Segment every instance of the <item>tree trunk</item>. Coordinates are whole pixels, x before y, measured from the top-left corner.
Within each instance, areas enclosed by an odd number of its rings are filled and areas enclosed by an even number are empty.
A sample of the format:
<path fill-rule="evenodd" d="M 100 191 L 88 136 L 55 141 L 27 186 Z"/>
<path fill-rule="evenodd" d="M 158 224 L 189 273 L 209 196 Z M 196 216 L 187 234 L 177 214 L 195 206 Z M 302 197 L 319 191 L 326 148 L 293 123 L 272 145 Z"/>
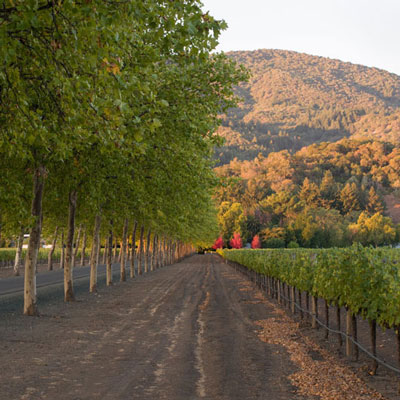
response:
<path fill-rule="evenodd" d="M 106 264 L 108 248 L 108 240 L 106 237 L 104 244 L 104 250 L 103 255 L 102 264 Z"/>
<path fill-rule="evenodd" d="M 137 221 L 135 221 L 134 224 L 132 235 L 132 246 L 130 264 L 130 277 L 133 278 L 135 277 L 135 266 L 136 246 L 136 235 L 137 225 Z"/>
<path fill-rule="evenodd" d="M 155 269 L 155 264 L 156 252 L 157 240 L 157 236 L 155 233 L 153 236 L 152 252 L 151 255 L 151 260 L 150 267 L 151 271 L 154 271 Z"/>
<path fill-rule="evenodd" d="M 120 263 L 120 280 L 121 282 L 126 281 L 126 268 L 125 270 L 126 264 L 126 257 L 127 237 L 128 225 L 129 221 L 126 217 L 124 221 L 123 232 L 123 236 L 121 245 L 120 258 L 121 258 Z"/>
<path fill-rule="evenodd" d="M 53 255 L 55 250 L 59 227 L 57 226 L 55 230 L 54 236 L 53 239 L 52 246 L 49 252 L 48 257 L 48 271 L 54 270 L 53 269 Z"/>
<path fill-rule="evenodd" d="M 113 220 L 110 220 L 110 226 L 108 239 L 108 243 L 106 247 L 107 248 L 106 267 L 106 282 L 107 286 L 111 286 L 113 284 L 112 279 L 112 261 L 113 241 Z"/>
<path fill-rule="evenodd" d="M 75 261 L 76 259 L 79 246 L 81 233 L 82 227 L 82 225 L 80 225 L 78 229 L 77 235 L 75 243 L 75 247 L 73 253 L 72 264 L 72 268 L 76 267 L 75 266 Z"/>
<path fill-rule="evenodd" d="M 143 225 L 141 226 L 140 235 L 139 251 L 138 264 L 138 275 L 142 275 L 142 263 L 144 248 L 144 242 L 143 244 L 144 238 L 144 227 Z"/>
<path fill-rule="evenodd" d="M 24 236 L 24 229 L 21 225 L 21 228 L 20 233 L 17 240 L 17 246 L 15 259 L 14 266 L 14 276 L 18 276 L 20 275 L 19 270 L 21 264 L 22 258 L 22 252 Z"/>
<path fill-rule="evenodd" d="M 113 261 L 115 262 L 117 258 L 117 238 L 115 238 L 115 242 L 113 250 Z"/>
<path fill-rule="evenodd" d="M 60 269 L 64 269 L 65 261 L 65 251 L 64 234 L 64 230 L 62 230 L 61 233 L 61 254 L 60 265 Z"/>
<path fill-rule="evenodd" d="M 146 245 L 145 262 L 145 273 L 148 273 L 149 271 L 149 261 L 150 245 L 151 235 L 151 231 L 149 228 L 146 240 Z"/>
<path fill-rule="evenodd" d="M 120 243 L 120 249 L 118 257 L 118 263 L 121 263 L 122 246 L 122 240 Z"/>
<path fill-rule="evenodd" d="M 96 257 L 96 261 L 97 267 L 100 263 L 100 259 L 101 247 L 101 242 L 100 229 L 98 235 L 97 240 Z"/>
<path fill-rule="evenodd" d="M 101 221 L 101 217 L 98 213 L 95 218 L 95 222 L 93 234 L 93 240 L 91 256 L 90 261 L 90 286 L 89 290 L 91 294 L 97 291 L 97 272 L 98 258 L 99 238 L 99 234 Z"/>
<path fill-rule="evenodd" d="M 75 300 L 73 289 L 73 278 L 72 274 L 73 270 L 73 251 L 75 223 L 76 208 L 77 200 L 77 192 L 74 190 L 69 193 L 69 204 L 68 223 L 68 227 L 66 249 L 66 253 L 64 269 L 64 301 L 67 302 Z"/>
<path fill-rule="evenodd" d="M 36 169 L 33 181 L 33 197 L 31 210 L 31 214 L 34 221 L 30 233 L 28 248 L 25 260 L 24 292 L 24 315 L 37 315 L 36 294 L 36 280 L 37 258 L 40 242 L 42 223 L 42 203 L 45 175 L 45 168 L 41 167 Z"/>
<path fill-rule="evenodd" d="M 87 231 L 85 226 L 84 231 L 84 233 L 82 247 L 82 251 L 80 265 L 83 266 L 84 266 L 85 259 L 86 253 L 85 255 L 86 250 L 87 238 Z"/>

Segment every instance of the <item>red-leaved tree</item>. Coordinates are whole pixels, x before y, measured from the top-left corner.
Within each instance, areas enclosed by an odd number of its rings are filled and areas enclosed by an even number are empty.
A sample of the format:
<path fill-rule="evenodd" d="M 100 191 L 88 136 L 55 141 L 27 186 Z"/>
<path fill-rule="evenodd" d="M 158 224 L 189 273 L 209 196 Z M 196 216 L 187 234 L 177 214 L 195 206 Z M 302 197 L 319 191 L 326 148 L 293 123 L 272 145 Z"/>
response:
<path fill-rule="evenodd" d="M 252 241 L 251 246 L 253 249 L 257 249 L 261 248 L 261 243 L 258 235 L 255 235 Z"/>
<path fill-rule="evenodd" d="M 240 234 L 241 233 L 234 233 L 234 235 L 233 239 L 230 240 L 230 246 L 235 249 L 239 249 L 242 248 L 242 240 Z"/>
<path fill-rule="evenodd" d="M 214 245 L 211 247 L 215 250 L 218 249 L 223 248 L 224 243 L 222 237 L 219 237 L 219 238 L 215 240 Z"/>

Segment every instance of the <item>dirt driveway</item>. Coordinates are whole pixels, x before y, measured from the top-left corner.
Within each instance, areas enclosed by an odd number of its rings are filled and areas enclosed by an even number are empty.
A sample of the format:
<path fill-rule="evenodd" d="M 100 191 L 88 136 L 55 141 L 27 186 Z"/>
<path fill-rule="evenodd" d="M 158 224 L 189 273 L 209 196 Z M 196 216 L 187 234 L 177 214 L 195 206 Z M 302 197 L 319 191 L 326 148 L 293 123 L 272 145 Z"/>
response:
<path fill-rule="evenodd" d="M 304 365 L 291 353 L 292 348 L 278 339 L 284 334 L 289 342 L 298 343 L 300 339 L 292 331 L 292 324 L 240 274 L 212 255 L 196 255 L 176 264 L 124 283 L 101 289 L 97 295 L 81 294 L 76 302 L 70 304 L 54 301 L 40 306 L 41 316 L 33 318 L 7 314 L 0 320 L 0 348 L 1 354 L 0 399 L 75 399 L 166 399 L 171 400 L 210 399 L 223 400 L 265 399 L 272 400 L 329 399 L 324 391 L 312 393 L 300 381 L 312 375 L 311 370 L 319 367 L 320 361 L 334 363 L 323 355 L 310 358 L 314 366 Z M 368 388 L 344 366 L 339 373 L 346 382 L 344 391 L 331 399 L 381 399 L 379 395 Z M 300 373 L 307 367 L 305 377 Z"/>

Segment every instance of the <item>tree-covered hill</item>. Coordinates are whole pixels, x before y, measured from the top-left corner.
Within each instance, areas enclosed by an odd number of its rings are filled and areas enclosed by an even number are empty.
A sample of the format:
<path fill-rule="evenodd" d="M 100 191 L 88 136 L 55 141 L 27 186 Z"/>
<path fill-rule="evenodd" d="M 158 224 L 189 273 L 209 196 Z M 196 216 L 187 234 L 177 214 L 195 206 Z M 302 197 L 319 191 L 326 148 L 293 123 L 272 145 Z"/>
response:
<path fill-rule="evenodd" d="M 265 246 L 278 247 L 293 243 L 308 247 L 344 246 L 359 241 L 365 244 L 386 244 L 400 242 L 400 224 L 396 227 L 399 222 L 400 156 L 399 148 L 390 143 L 368 139 L 359 140 L 351 139 L 343 139 L 334 143 L 322 143 L 310 145 L 292 154 L 286 150 L 271 153 L 265 157 L 261 154 L 251 160 L 236 160 L 215 169 L 225 183 L 216 194 L 216 199 L 219 205 L 219 216 L 220 230 L 226 243 L 232 237 L 234 232 L 238 232 L 244 240 L 250 241 L 256 235 L 260 236 Z"/>
<path fill-rule="evenodd" d="M 235 157 L 241 160 L 254 159 L 260 152 L 265 156 L 271 152 L 283 150 L 296 151 L 310 144 L 328 141 L 332 142 L 345 138 L 371 138 L 399 144 L 400 138 L 400 76 L 375 68 L 371 68 L 322 57 L 281 50 L 234 51 L 227 55 L 249 68 L 252 75 L 249 82 L 242 84 L 236 91 L 243 101 L 238 108 L 232 109 L 222 117 L 222 125 L 219 132 L 226 140 L 225 145 L 216 152 L 221 164 L 226 164 Z"/>

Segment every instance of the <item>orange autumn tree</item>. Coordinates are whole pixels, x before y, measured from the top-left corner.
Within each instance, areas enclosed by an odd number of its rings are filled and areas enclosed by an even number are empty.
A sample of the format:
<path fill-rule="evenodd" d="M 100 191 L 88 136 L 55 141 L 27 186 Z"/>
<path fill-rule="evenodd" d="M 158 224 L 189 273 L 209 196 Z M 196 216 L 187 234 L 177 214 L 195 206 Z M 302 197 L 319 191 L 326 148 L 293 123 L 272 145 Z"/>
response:
<path fill-rule="evenodd" d="M 234 235 L 233 239 L 230 240 L 230 246 L 235 249 L 239 249 L 243 247 L 242 240 L 240 234 L 241 233 L 234 233 Z"/>
<path fill-rule="evenodd" d="M 255 235 L 252 241 L 251 246 L 252 249 L 257 249 L 261 248 L 261 243 L 258 235 Z"/>

